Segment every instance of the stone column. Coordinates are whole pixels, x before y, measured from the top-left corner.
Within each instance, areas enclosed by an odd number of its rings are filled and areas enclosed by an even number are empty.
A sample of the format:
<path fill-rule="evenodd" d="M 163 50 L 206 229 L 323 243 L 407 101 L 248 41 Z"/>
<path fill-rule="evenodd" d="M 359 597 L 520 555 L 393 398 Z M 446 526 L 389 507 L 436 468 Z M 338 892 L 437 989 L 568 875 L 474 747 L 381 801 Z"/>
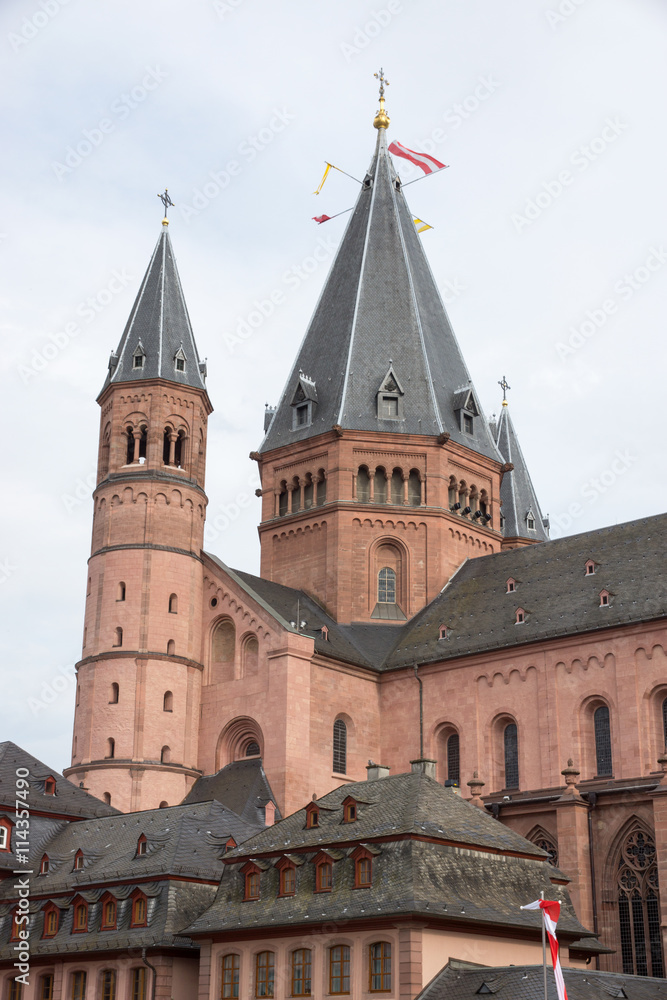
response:
<path fill-rule="evenodd" d="M 177 435 L 175 431 L 170 431 L 169 436 L 169 452 L 168 465 L 173 466 L 175 463 L 175 446 L 177 438 Z"/>
<path fill-rule="evenodd" d="M 399 945 L 398 968 L 395 973 L 398 977 L 398 995 L 401 1000 L 412 1000 L 421 990 L 423 986 L 422 977 L 422 933 L 421 928 L 413 926 L 399 925 L 398 930 Z"/>
<path fill-rule="evenodd" d="M 374 468 L 371 470 L 370 466 L 368 470 L 369 476 L 369 502 L 372 503 L 374 502 L 374 490 L 375 470 Z"/>
<path fill-rule="evenodd" d="M 409 505 L 409 474 L 403 473 L 403 493 L 404 491 L 403 501 L 404 505 Z"/>
<path fill-rule="evenodd" d="M 133 463 L 138 463 L 140 455 L 140 443 L 142 435 L 142 430 L 136 427 L 133 431 L 134 445 L 133 459 Z"/>
<path fill-rule="evenodd" d="M 579 794 L 576 785 L 580 773 L 570 758 L 566 768 L 562 771 L 566 784 L 565 790 L 555 804 L 557 813 L 558 866 L 572 881 L 568 887 L 577 916 L 583 925 L 593 931 L 593 889 L 591 875 L 588 823 L 589 804 Z"/>

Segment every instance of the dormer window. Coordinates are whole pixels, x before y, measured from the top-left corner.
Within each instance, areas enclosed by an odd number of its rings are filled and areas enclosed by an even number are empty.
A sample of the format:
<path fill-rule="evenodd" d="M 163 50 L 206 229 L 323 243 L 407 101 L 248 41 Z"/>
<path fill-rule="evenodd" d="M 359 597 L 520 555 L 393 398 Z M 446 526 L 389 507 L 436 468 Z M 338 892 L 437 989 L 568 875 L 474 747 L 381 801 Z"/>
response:
<path fill-rule="evenodd" d="M 536 530 L 536 521 L 535 516 L 531 507 L 526 515 L 526 524 L 528 530 Z"/>
<path fill-rule="evenodd" d="M 324 860 L 317 864 L 316 871 L 316 892 L 328 892 L 332 891 L 333 885 L 333 866 L 331 861 Z"/>
<path fill-rule="evenodd" d="M 147 898 L 140 890 L 136 890 L 132 895 L 132 900 L 131 927 L 146 926 L 147 920 Z"/>
<path fill-rule="evenodd" d="M 512 578 L 508 578 L 506 585 L 506 593 L 514 593 L 517 589 L 517 581 Z"/>
<path fill-rule="evenodd" d="M 599 596 L 600 598 L 600 607 L 606 607 L 610 606 L 610 598 L 611 596 L 609 592 L 605 590 L 601 591 Z"/>
<path fill-rule="evenodd" d="M 276 866 L 279 870 L 279 896 L 291 896 L 295 895 L 296 889 L 296 868 L 294 863 L 283 857 Z"/>
<path fill-rule="evenodd" d="M 10 852 L 11 848 L 11 821 L 5 818 L 0 821 L 0 851 L 6 852 Z"/>
<path fill-rule="evenodd" d="M 585 575 L 594 575 L 596 571 L 596 565 L 594 561 L 588 560 L 585 565 Z"/>
<path fill-rule="evenodd" d="M 56 783 L 55 779 L 51 775 L 45 779 L 44 794 L 54 796 L 56 793 Z"/>
<path fill-rule="evenodd" d="M 403 390 L 391 366 L 381 384 L 377 394 L 376 401 L 378 419 L 387 420 L 399 420 L 403 418 Z"/>
<path fill-rule="evenodd" d="M 117 905 L 116 901 L 110 894 L 106 894 L 103 898 L 102 903 L 102 912 L 101 929 L 104 930 L 116 929 L 117 915 Z"/>
<path fill-rule="evenodd" d="M 53 903 L 49 903 L 44 908 L 44 914 L 43 937 L 46 938 L 54 937 L 57 933 L 59 924 L 59 911 Z"/>
<path fill-rule="evenodd" d="M 361 845 L 352 852 L 351 857 L 354 861 L 355 865 L 355 877 L 354 888 L 363 888 L 372 886 L 372 855 L 366 847 Z"/>
<path fill-rule="evenodd" d="M 174 365 L 176 373 L 181 373 L 185 372 L 186 366 L 186 358 L 182 346 L 181 346 L 174 356 Z"/>
<path fill-rule="evenodd" d="M 136 857 L 147 855 L 147 841 L 146 836 L 142 834 L 139 839 L 137 845 Z"/>
<path fill-rule="evenodd" d="M 472 436 L 474 433 L 474 418 L 480 415 L 480 410 L 476 400 L 474 392 L 469 385 L 455 392 L 454 396 L 453 407 L 458 416 L 460 429 L 463 433 Z"/>
<path fill-rule="evenodd" d="M 343 821 L 346 823 L 356 822 L 357 818 L 357 805 L 356 801 L 349 797 L 343 801 L 344 816 Z"/>
<path fill-rule="evenodd" d="M 42 858 L 40 864 L 40 868 L 39 875 L 46 875 L 49 871 L 50 865 L 50 861 L 49 856 L 45 854 Z"/>
<path fill-rule="evenodd" d="M 464 432 L 472 436 L 474 432 L 473 416 L 471 414 L 463 412 L 463 424 L 462 428 Z"/>
<path fill-rule="evenodd" d="M 445 640 L 449 638 L 449 634 L 451 630 L 447 625 L 441 625 L 439 628 L 439 640 Z"/>
<path fill-rule="evenodd" d="M 73 914 L 72 929 L 72 933 L 85 933 L 88 929 L 88 904 L 79 897 L 75 902 Z"/>
<path fill-rule="evenodd" d="M 518 608 L 516 611 L 515 623 L 520 624 L 524 623 L 526 619 L 526 613 L 524 609 Z"/>
<path fill-rule="evenodd" d="M 133 369 L 143 369 L 145 361 L 145 352 L 143 347 L 140 342 L 135 349 L 133 354 L 133 358 L 132 365 Z"/>
<path fill-rule="evenodd" d="M 255 900 L 260 899 L 260 870 L 254 862 L 249 862 L 241 868 L 241 873 L 244 877 L 244 901 Z"/>
<path fill-rule="evenodd" d="M 313 804 L 309 804 L 306 808 L 306 829 L 313 829 L 319 827 L 319 807 Z"/>
<path fill-rule="evenodd" d="M 291 405 L 293 411 L 292 430 L 298 430 L 311 425 L 313 421 L 314 409 L 318 401 L 315 381 L 299 370 L 299 380 L 292 398 Z"/>

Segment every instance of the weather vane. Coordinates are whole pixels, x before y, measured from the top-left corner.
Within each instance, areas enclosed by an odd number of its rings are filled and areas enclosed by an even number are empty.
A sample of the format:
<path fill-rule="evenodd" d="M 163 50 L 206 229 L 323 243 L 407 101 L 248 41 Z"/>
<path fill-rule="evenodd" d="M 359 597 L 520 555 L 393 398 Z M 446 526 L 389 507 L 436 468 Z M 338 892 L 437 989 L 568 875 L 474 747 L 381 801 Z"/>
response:
<path fill-rule="evenodd" d="M 174 206 L 173 202 L 168 194 L 168 190 L 165 188 L 164 194 L 159 194 L 157 195 L 163 203 L 164 208 L 165 218 L 167 218 L 168 210 L 168 206 Z"/>
<path fill-rule="evenodd" d="M 503 390 L 503 405 L 507 405 L 506 395 L 506 391 L 512 388 L 507 382 L 505 375 L 503 375 L 502 381 L 497 382 Z"/>
<path fill-rule="evenodd" d="M 384 88 L 386 83 L 387 87 L 390 83 L 384 76 L 382 67 L 379 72 L 374 74 L 374 77 L 380 81 L 380 90 L 379 95 L 382 100 L 385 92 Z"/>

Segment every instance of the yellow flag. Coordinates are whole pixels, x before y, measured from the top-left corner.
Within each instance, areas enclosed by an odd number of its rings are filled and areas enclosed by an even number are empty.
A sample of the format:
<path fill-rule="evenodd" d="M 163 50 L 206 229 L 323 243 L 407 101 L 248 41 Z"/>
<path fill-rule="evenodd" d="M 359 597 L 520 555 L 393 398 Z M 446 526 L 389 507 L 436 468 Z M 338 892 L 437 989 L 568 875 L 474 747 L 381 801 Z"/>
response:
<path fill-rule="evenodd" d="M 319 194 L 325 182 L 329 172 L 333 165 L 327 162 L 326 168 L 320 184 L 314 194 Z"/>
<path fill-rule="evenodd" d="M 414 218 L 413 220 L 419 234 L 425 231 L 433 228 L 432 226 L 417 218 Z"/>

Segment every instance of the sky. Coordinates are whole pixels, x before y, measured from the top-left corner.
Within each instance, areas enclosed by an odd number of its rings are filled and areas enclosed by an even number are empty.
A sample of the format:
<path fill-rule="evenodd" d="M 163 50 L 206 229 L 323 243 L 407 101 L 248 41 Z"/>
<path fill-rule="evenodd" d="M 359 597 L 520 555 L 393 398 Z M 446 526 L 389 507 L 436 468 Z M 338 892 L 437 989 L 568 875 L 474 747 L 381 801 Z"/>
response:
<path fill-rule="evenodd" d="M 405 189 L 413 213 L 434 227 L 421 237 L 487 416 L 500 408 L 499 379 L 507 377 L 511 412 L 552 538 L 661 513 L 667 488 L 663 418 L 667 273 L 667 186 L 664 182 L 667 6 L 660 0 L 353 0 L 189 0 L 4 0 L 0 8 L 2 138 L 0 239 L 3 447 L 0 570 L 2 677 L 0 733 L 62 770 L 70 762 L 75 663 L 80 656 L 99 426 L 98 394 L 159 233 L 163 209 L 156 195 L 167 187 L 172 200 L 170 232 L 200 354 L 208 359 L 208 390 L 215 410 L 209 422 L 207 548 L 235 568 L 258 572 L 256 466 L 247 456 L 261 443 L 264 404 L 277 402 L 349 215 L 318 226 L 311 217 L 350 209 L 373 151 L 378 69 L 386 71 L 390 139 L 435 156 L 450 168 Z M 314 195 L 327 159 L 352 176 L 332 172 L 320 195 Z M 399 165 L 404 182 L 419 176 Z"/>

